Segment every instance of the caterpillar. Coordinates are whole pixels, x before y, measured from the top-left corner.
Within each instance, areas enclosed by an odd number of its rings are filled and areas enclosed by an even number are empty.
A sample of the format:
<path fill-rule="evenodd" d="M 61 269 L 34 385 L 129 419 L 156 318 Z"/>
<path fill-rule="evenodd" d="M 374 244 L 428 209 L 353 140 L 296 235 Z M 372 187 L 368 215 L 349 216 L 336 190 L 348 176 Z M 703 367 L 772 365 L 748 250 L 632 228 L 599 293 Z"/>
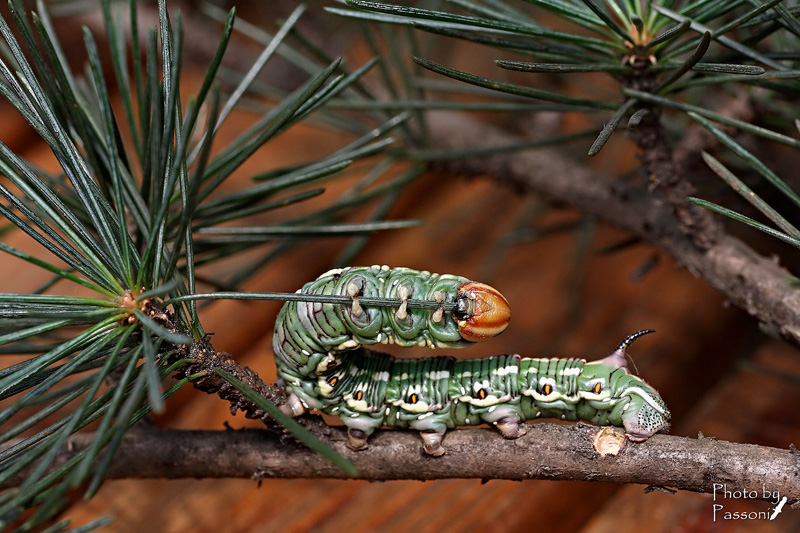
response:
<path fill-rule="evenodd" d="M 400 359 L 364 347 L 381 343 L 395 343 L 403 346 L 464 347 L 499 334 L 507 327 L 511 316 L 507 300 L 494 288 L 462 277 L 384 266 L 332 269 L 297 292 L 312 295 L 348 296 L 350 305 L 313 302 L 287 302 L 278 315 L 272 344 L 279 376 L 290 395 L 282 410 L 295 417 L 312 408 L 339 417 L 348 429 L 348 446 L 356 451 L 367 447 L 367 438 L 381 426 L 420 430 L 424 452 L 435 457 L 445 454 L 442 438 L 449 427 L 494 424 L 505 438 L 512 439 L 525 435 L 523 421 L 550 417 L 623 427 L 631 441 L 640 442 L 669 427 L 670 413 L 659 394 L 642 379 L 627 372 L 626 349 L 641 336 L 654 330 L 642 330 L 628 336 L 604 359 L 587 363 L 585 359 L 529 358 L 515 354 L 460 360 L 447 356 Z M 361 305 L 371 297 L 396 301 L 395 307 Z"/>

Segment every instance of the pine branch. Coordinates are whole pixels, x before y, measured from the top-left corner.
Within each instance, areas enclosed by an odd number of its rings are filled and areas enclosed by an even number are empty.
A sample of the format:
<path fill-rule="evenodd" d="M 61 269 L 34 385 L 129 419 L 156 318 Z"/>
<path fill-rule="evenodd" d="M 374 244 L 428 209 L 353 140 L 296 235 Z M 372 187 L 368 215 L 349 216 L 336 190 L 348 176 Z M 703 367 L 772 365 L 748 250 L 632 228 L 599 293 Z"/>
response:
<path fill-rule="evenodd" d="M 591 443 L 599 428 L 587 424 L 561 425 L 538 423 L 530 425 L 526 435 L 514 441 L 506 441 L 493 429 L 465 429 L 449 432 L 443 441 L 449 452 L 441 458 L 432 458 L 421 453 L 419 435 L 412 431 L 390 430 L 380 431 L 372 436 L 368 450 L 355 452 L 346 448 L 347 436 L 342 429 L 309 418 L 306 424 L 328 434 L 327 440 L 337 452 L 354 463 L 359 470 L 355 478 L 379 481 L 404 479 L 425 480 L 454 478 L 575 480 L 642 484 L 648 487 L 711 493 L 722 490 L 763 493 L 763 485 L 788 497 L 788 504 L 800 502 L 800 456 L 794 447 L 788 450 L 702 438 L 698 439 L 657 434 L 642 444 L 626 443 L 617 455 L 600 456 Z M 217 431 L 188 431 L 141 427 L 127 433 L 108 472 L 110 478 L 277 478 L 349 478 L 346 474 L 318 455 L 270 432 L 261 430 Z M 94 437 L 90 434 L 74 435 L 58 457 L 57 464 L 61 464 L 88 446 Z M 226 461 L 219 461 L 220 450 L 225 450 Z M 20 481 L 20 475 L 7 486 Z"/>
<path fill-rule="evenodd" d="M 800 345 L 800 294 L 789 289 L 795 277 L 772 259 L 762 256 L 740 240 L 727 234 L 718 223 L 711 221 L 702 229 L 706 245 L 698 246 L 696 240 L 698 228 L 688 230 L 683 222 L 675 213 L 671 203 L 662 196 L 646 194 L 639 188 L 606 177 L 552 149 L 543 148 L 538 150 L 511 154 L 500 153 L 492 156 L 441 163 L 443 169 L 454 174 L 488 175 L 500 182 L 526 191 L 540 193 L 628 231 L 669 253 L 677 263 L 706 280 L 730 300 L 796 346 Z M 432 112 L 427 115 L 433 144 L 439 149 L 465 151 L 499 145 L 518 143 L 521 139 L 497 128 L 471 119 L 462 114 Z"/>
<path fill-rule="evenodd" d="M 1 213 L 65 262 L 70 271 L 31 258 L 27 260 L 112 298 L 99 300 L 43 301 L 29 307 L 26 328 L 1 336 L 8 344 L 91 318 L 97 325 L 35 365 L 19 365 L 0 387 L 9 396 L 33 390 L 2 414 L 8 419 L 69 374 L 103 366 L 91 380 L 78 382 L 85 399 L 75 413 L 22 442 L 13 440 L 37 420 L 23 420 L 6 435 L 0 457 L 13 466 L 0 475 L 4 487 L 21 483 L 23 497 L 7 504 L 9 517 L 44 500 L 31 523 L 52 517 L 68 488 L 89 481 L 89 494 L 99 486 L 107 467 L 111 477 L 235 476 L 240 477 L 344 477 L 324 457 L 262 431 L 196 432 L 144 429 L 125 434 L 127 427 L 152 409 L 163 405 L 160 380 L 184 363 L 176 388 L 190 381 L 262 421 L 274 407 L 248 394 L 247 387 L 280 402 L 281 392 L 209 345 L 192 306 L 177 306 L 167 320 L 147 305 L 151 296 L 170 297 L 195 293 L 195 267 L 280 237 L 321 233 L 358 235 L 411 222 L 379 222 L 392 199 L 390 193 L 373 220 L 363 225 L 332 225 L 345 209 L 369 200 L 375 192 L 359 190 L 311 216 L 286 220 L 271 227 L 218 227 L 231 220 L 309 199 L 320 191 L 304 191 L 273 200 L 273 193 L 326 177 L 384 148 L 389 141 L 376 139 L 406 119 L 385 114 L 401 104 L 421 111 L 435 106 L 417 98 L 412 78 L 393 46 L 389 58 L 404 86 L 403 102 L 348 101 L 344 92 L 349 86 L 361 92 L 360 77 L 375 64 L 371 61 L 351 72 L 331 58 L 293 93 L 287 94 L 235 142 L 212 157 L 210 147 L 217 128 L 269 57 L 283 49 L 302 8 L 298 8 L 267 43 L 262 58 L 225 105 L 212 85 L 232 31 L 233 13 L 228 14 L 220 45 L 198 96 L 183 112 L 179 84 L 183 24 L 176 14 L 174 25 L 163 1 L 158 4 L 159 28 L 150 33 L 145 59 L 137 47 L 131 68 L 113 24 L 110 4 L 103 4 L 118 84 L 136 89 L 123 96 L 126 118 L 134 127 L 137 106 L 140 123 L 129 132 L 134 146 L 126 149 L 112 110 L 97 45 L 89 32 L 84 35 L 90 75 L 86 96 L 79 94 L 45 14 L 28 22 L 18 1 L 11 14 L 26 46 L 19 46 L 5 22 L 1 29 L 17 64 L 3 68 L 0 90 L 55 150 L 70 186 L 61 198 L 50 190 L 65 180 L 41 176 L 5 147 L 0 147 L 0 168 L 26 196 L 25 201 L 3 188 L 10 206 Z M 789 288 L 790 274 L 730 236 L 707 213 L 682 203 L 690 189 L 652 111 L 674 106 L 703 124 L 708 113 L 663 95 L 723 80 L 725 76 L 761 76 L 762 67 L 726 63 L 724 54 L 702 63 L 711 41 L 790 76 L 785 65 L 726 35 L 761 17 L 777 0 L 753 9 L 713 31 L 679 13 L 608 13 L 591 2 L 575 3 L 567 18 L 596 33 L 595 37 L 555 31 L 464 1 L 469 16 L 352 0 L 351 5 L 383 12 L 378 18 L 350 9 L 331 10 L 347 16 L 407 24 L 420 17 L 424 30 L 533 52 L 538 61 L 557 60 L 565 63 L 501 63 L 504 68 L 565 73 L 604 70 L 623 81 L 624 104 L 581 99 L 471 75 L 422 59 L 418 64 L 455 79 L 549 102 L 543 109 L 615 112 L 592 148 L 596 153 L 630 110 L 644 167 L 655 187 L 652 194 L 603 177 L 549 149 L 519 154 L 501 153 L 444 165 L 451 173 L 488 174 L 525 190 L 540 192 L 628 230 L 659 247 L 795 344 L 800 346 L 800 301 Z M 511 443 L 486 430 L 454 430 L 445 441 L 452 454 L 440 460 L 422 456 L 418 436 L 403 431 L 378 432 L 368 452 L 347 451 L 342 431 L 305 420 L 306 425 L 330 437 L 341 456 L 354 460 L 365 479 L 430 479 L 447 477 L 579 479 L 639 483 L 710 492 L 718 482 L 733 490 L 757 490 L 764 483 L 794 498 L 800 495 L 796 451 L 657 435 L 644 445 L 629 445 L 616 458 L 598 458 L 590 443 L 596 427 L 537 424 L 525 438 Z M 314 111 L 347 124 L 363 134 L 355 143 L 310 164 L 286 167 L 255 178 L 268 180 L 224 197 L 213 193 L 259 147 Z M 465 152 L 490 145 L 519 146 L 531 142 L 457 116 L 427 112 L 426 130 L 436 148 Z M 375 111 L 379 128 L 319 108 L 337 101 L 340 107 Z M 742 124 L 744 131 L 797 147 L 794 138 Z M 93 400 L 105 376 L 120 373 L 115 388 Z M 536 41 L 522 44 L 481 34 L 510 33 Z M 46 408 L 51 413 L 75 398 L 65 386 L 62 398 Z M 100 417 L 97 434 L 70 434 Z M 211 112 L 206 130 L 196 128 L 205 101 Z M 187 348 L 176 332 L 190 330 L 197 341 Z M 408 180 L 404 177 L 385 185 L 391 194 Z M 37 38 L 43 46 L 28 62 L 23 48 L 37 50 Z M 219 461 L 223 448 L 234 462 Z M 23 258 L 22 252 L 4 246 L 4 250 Z M 233 277 L 244 280 L 251 268 Z"/>
<path fill-rule="evenodd" d="M 0 142 L 1 216 L 57 258 L 58 265 L 2 242 L 0 249 L 56 276 L 35 294 L 0 294 L 0 345 L 6 353 L 25 353 L 29 358 L 0 370 L 0 399 L 12 399 L 0 409 L 3 450 L 0 454 L 0 483 L 26 471 L 19 489 L 0 496 L 0 527 L 34 528 L 52 519 L 66 503 L 66 492 L 87 483 L 89 497 L 97 490 L 126 431 L 153 410 L 162 410 L 166 398 L 190 381 L 229 400 L 253 417 L 274 419 L 336 462 L 337 458 L 265 399 L 282 394 L 208 345 L 193 302 L 179 303 L 170 298 L 196 293 L 197 267 L 279 239 L 284 241 L 252 265 L 245 265 L 217 284 L 234 287 L 299 239 L 332 235 L 363 236 L 379 230 L 414 225 L 413 221 L 386 221 L 379 215 L 361 224 L 344 220 L 354 206 L 385 198 L 409 180 L 394 178 L 394 183 L 364 184 L 356 194 L 297 216 L 271 217 L 272 227 L 254 227 L 256 215 L 308 200 L 321 192 L 298 189 L 339 172 L 357 160 L 374 156 L 390 143 L 385 134 L 404 120 L 403 115 L 364 127 L 360 138 L 330 154 L 314 154 L 315 160 L 276 169 L 236 190 L 223 185 L 259 148 L 318 111 L 334 98 L 350 99 L 350 89 L 374 64 L 373 60 L 349 72 L 333 57 L 267 110 L 227 146 L 212 146 L 223 122 L 255 77 L 248 75 L 225 101 L 217 76 L 233 30 L 234 10 L 225 16 L 216 48 L 196 95 L 182 102 L 183 18 L 160 0 L 152 14 L 158 21 L 140 45 L 138 3 L 104 0 L 101 4 L 110 65 L 122 97 L 122 115 L 112 105 L 115 88 L 108 84 L 99 41 L 88 28 L 83 31 L 87 78 L 75 77 L 42 1 L 33 14 L 19 0 L 11 0 L 9 21 L 0 16 L 0 33 L 7 51 L 0 60 L 0 93 L 43 139 L 61 164 L 60 174 L 46 174 Z M 54 468 L 57 452 L 73 433 L 97 421 L 95 440 L 69 461 Z M 302 10 L 301 5 L 268 42 L 253 74 L 281 47 Z M 60 279 L 96 292 L 94 297 L 58 295 Z M 164 392 L 161 382 L 178 370 L 178 381 Z M 134 43 L 130 55 L 121 36 L 129 32 Z M 251 226 L 234 230 L 229 223 L 246 219 Z M 213 357 L 216 367 L 211 374 L 204 365 Z"/>
<path fill-rule="evenodd" d="M 261 420 L 270 427 L 276 425 L 266 412 L 244 396 L 217 373 L 217 370 L 222 370 L 245 383 L 263 398 L 279 406 L 286 401 L 282 388 L 265 383 L 254 371 L 237 363 L 228 353 L 216 351 L 209 341 L 208 335 L 188 346 L 184 346 L 174 357 L 175 362 L 182 360 L 192 361 L 179 367 L 174 379 L 190 379 L 195 388 L 208 394 L 216 394 L 223 400 L 231 402 L 231 414 L 242 410 L 247 418 Z"/>

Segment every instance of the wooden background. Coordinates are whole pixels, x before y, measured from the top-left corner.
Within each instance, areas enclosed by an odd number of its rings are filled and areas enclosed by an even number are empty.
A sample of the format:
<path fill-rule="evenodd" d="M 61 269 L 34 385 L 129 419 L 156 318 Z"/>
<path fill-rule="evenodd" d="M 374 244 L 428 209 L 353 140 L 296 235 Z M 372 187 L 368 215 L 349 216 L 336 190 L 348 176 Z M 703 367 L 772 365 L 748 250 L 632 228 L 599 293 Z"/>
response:
<path fill-rule="evenodd" d="M 673 412 L 673 434 L 709 437 L 785 448 L 800 440 L 799 417 L 800 387 L 784 378 L 748 369 L 749 362 L 795 377 L 796 350 L 760 335 L 749 316 L 728 307 L 718 294 L 664 257 L 640 280 L 630 277 L 657 252 L 644 244 L 609 256 L 592 253 L 626 236 L 601 224 L 588 246 L 588 254 L 578 261 L 577 234 L 566 232 L 504 249 L 492 245 L 534 201 L 498 187 L 489 178 L 467 181 L 431 174 L 407 190 L 394 216 L 425 218 L 424 227 L 378 235 L 359 257 L 359 264 L 383 263 L 457 273 L 491 283 L 505 293 L 513 308 L 510 328 L 498 338 L 454 355 L 471 357 L 515 351 L 527 356 L 580 356 L 592 359 L 606 355 L 628 332 L 651 327 L 658 332 L 638 341 L 631 350 L 641 375 L 660 391 Z M 94 500 L 79 502 L 65 514 L 78 525 L 109 513 L 117 517 L 110 531 L 439 531 L 526 531 L 538 524 L 555 531 L 636 531 L 644 524 L 656 531 L 786 531 L 800 524 L 800 513 L 789 508 L 774 521 L 713 522 L 713 498 L 693 493 L 643 493 L 644 487 L 575 482 L 450 480 L 431 482 L 402 481 L 378 483 L 324 480 L 266 480 L 259 484 L 250 480 L 108 481 Z M 270 302 L 219 302 L 205 308 L 202 315 L 205 329 L 214 333 L 213 344 L 271 381 L 276 377 L 269 343 L 279 304 Z M 282 259 L 246 287 L 252 290 L 293 290 L 328 268 L 342 242 L 316 241 Z M 252 421 L 230 415 L 226 403 L 186 388 L 170 401 L 155 422 L 162 427 L 217 429 L 255 425 Z M 47 277 L 2 256 L 2 291 L 26 291 Z M 299 128 L 262 155 L 271 166 L 295 144 L 308 145 L 316 133 Z M 725 510 L 767 511 L 766 502 L 724 501 Z M 32 146 L 25 151 L 38 163 L 48 164 L 47 150 Z M 564 210 L 547 216 L 551 223 L 576 216 Z M 19 235 L 11 234 L 7 241 L 18 245 Z"/>
<path fill-rule="evenodd" d="M 359 256 L 356 264 L 384 264 L 455 273 L 489 283 L 505 293 L 514 312 L 510 328 L 497 339 L 452 355 L 468 357 L 514 352 L 527 356 L 575 356 L 593 359 L 607 355 L 626 334 L 647 327 L 658 331 L 636 342 L 631 350 L 640 374 L 659 390 L 673 413 L 672 433 L 783 447 L 800 442 L 800 393 L 797 351 L 760 333 L 753 319 L 728 306 L 720 295 L 648 245 L 640 245 L 612 254 L 596 252 L 628 236 L 601 223 L 589 231 L 560 231 L 534 240 L 503 246 L 503 239 L 521 226 L 540 200 L 500 188 L 489 175 L 472 181 L 429 172 L 405 191 L 390 217 L 425 219 L 423 227 L 377 235 Z M 400 481 L 379 483 L 325 480 L 130 480 L 106 482 L 96 498 L 86 502 L 75 492 L 73 506 L 62 516 L 79 525 L 108 514 L 117 517 L 107 531 L 205 532 L 338 531 L 617 531 L 781 531 L 800 530 L 800 510 L 786 509 L 774 520 L 722 520 L 722 511 L 765 512 L 773 506 L 763 501 L 724 500 L 693 493 L 644 492 L 644 487 L 580 482 L 451 480 L 431 482 Z M 214 333 L 213 344 L 271 381 L 276 377 L 270 343 L 278 302 L 236 302 L 208 304 L 201 313 L 205 330 Z M 256 291 L 292 291 L 327 270 L 346 240 L 315 240 L 283 257 L 244 287 Z M 229 415 L 227 404 L 186 387 L 169 401 L 166 412 L 154 418 L 158 426 L 191 429 L 255 426 L 254 422 Z M 241 179 L 254 172 L 306 159 L 338 147 L 335 135 L 297 126 L 257 155 L 241 173 Z M 2 139 L 37 164 L 55 170 L 52 156 L 15 115 L 3 108 Z M 28 292 L 48 276 L 0 255 L 0 292 Z M 553 209 L 531 224 L 539 229 L 579 219 L 576 212 Z M 604 163 L 626 168 L 634 163 L 623 143 L 610 147 Z M 328 201 L 346 189 L 347 180 L 335 181 L 320 201 Z M 9 243 L 31 250 L 17 231 L 2 238 Z M 637 273 L 656 258 L 655 266 L 642 276 Z M 714 503 L 725 506 L 714 519 Z M 227 135 L 233 135 L 240 126 L 233 124 Z M 421 355 L 409 349 L 404 355 Z"/>

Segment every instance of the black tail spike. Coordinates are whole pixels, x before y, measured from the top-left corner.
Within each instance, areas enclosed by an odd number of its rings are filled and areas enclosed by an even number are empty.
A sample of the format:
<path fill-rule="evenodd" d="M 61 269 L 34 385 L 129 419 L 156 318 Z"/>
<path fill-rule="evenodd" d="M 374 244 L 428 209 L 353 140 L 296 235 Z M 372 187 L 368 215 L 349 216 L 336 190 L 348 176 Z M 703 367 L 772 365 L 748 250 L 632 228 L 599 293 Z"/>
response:
<path fill-rule="evenodd" d="M 626 337 L 617 347 L 615 351 L 621 351 L 625 352 L 628 347 L 637 339 L 642 336 L 655 332 L 655 329 L 644 329 L 631 334 Z"/>
<path fill-rule="evenodd" d="M 612 366 L 618 368 L 623 368 L 627 369 L 628 365 L 628 359 L 633 364 L 634 372 L 638 372 L 634 363 L 627 353 L 626 349 L 633 343 L 633 341 L 642 336 L 656 331 L 652 329 L 647 329 L 638 331 L 626 337 L 611 354 L 600 360 L 593 362 Z"/>
<path fill-rule="evenodd" d="M 627 349 L 637 338 L 656 331 L 652 329 L 644 329 L 646 330 L 641 330 L 627 336 L 617 347 L 613 353 L 616 354 L 624 360 L 629 361 L 633 367 L 634 374 L 638 375 L 638 369 L 632 357 L 627 353 Z"/>

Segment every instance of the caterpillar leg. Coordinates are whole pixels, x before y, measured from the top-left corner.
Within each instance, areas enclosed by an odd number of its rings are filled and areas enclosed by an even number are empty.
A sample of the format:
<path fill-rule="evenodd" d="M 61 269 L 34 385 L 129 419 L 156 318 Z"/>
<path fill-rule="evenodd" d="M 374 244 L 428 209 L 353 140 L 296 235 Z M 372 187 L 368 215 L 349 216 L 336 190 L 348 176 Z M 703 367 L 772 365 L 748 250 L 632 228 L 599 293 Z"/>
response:
<path fill-rule="evenodd" d="M 307 410 L 306 406 L 294 392 L 291 392 L 288 397 L 286 403 L 280 406 L 280 410 L 284 413 L 294 418 L 299 416 L 306 412 Z"/>
<path fill-rule="evenodd" d="M 361 451 L 368 448 L 368 438 L 383 424 L 383 417 L 374 413 L 351 410 L 353 406 L 346 402 L 337 408 L 338 413 L 325 411 L 329 414 L 339 414 L 341 419 L 347 428 L 347 437 L 348 435 L 347 447 L 354 451 Z"/>
<path fill-rule="evenodd" d="M 516 439 L 526 434 L 527 430 L 520 426 L 518 419 L 510 418 L 503 418 L 498 420 L 495 425 L 505 439 Z"/>
<path fill-rule="evenodd" d="M 439 457 L 445 454 L 445 450 L 441 445 L 445 431 L 440 432 L 431 430 L 426 431 L 421 431 L 420 434 L 423 441 L 423 449 L 426 454 L 436 457 Z"/>
<path fill-rule="evenodd" d="M 360 451 L 364 450 L 368 448 L 368 444 L 367 442 L 369 435 L 363 431 L 359 429 L 353 428 L 348 428 L 347 434 L 348 438 L 347 447 L 354 451 Z"/>
<path fill-rule="evenodd" d="M 658 432 L 667 430 L 669 426 L 670 413 L 662 403 L 658 403 L 655 398 L 650 398 L 645 401 L 641 397 L 637 397 L 626 407 L 633 406 L 622 415 L 622 424 L 625 429 L 629 439 L 633 442 L 643 442 Z"/>

